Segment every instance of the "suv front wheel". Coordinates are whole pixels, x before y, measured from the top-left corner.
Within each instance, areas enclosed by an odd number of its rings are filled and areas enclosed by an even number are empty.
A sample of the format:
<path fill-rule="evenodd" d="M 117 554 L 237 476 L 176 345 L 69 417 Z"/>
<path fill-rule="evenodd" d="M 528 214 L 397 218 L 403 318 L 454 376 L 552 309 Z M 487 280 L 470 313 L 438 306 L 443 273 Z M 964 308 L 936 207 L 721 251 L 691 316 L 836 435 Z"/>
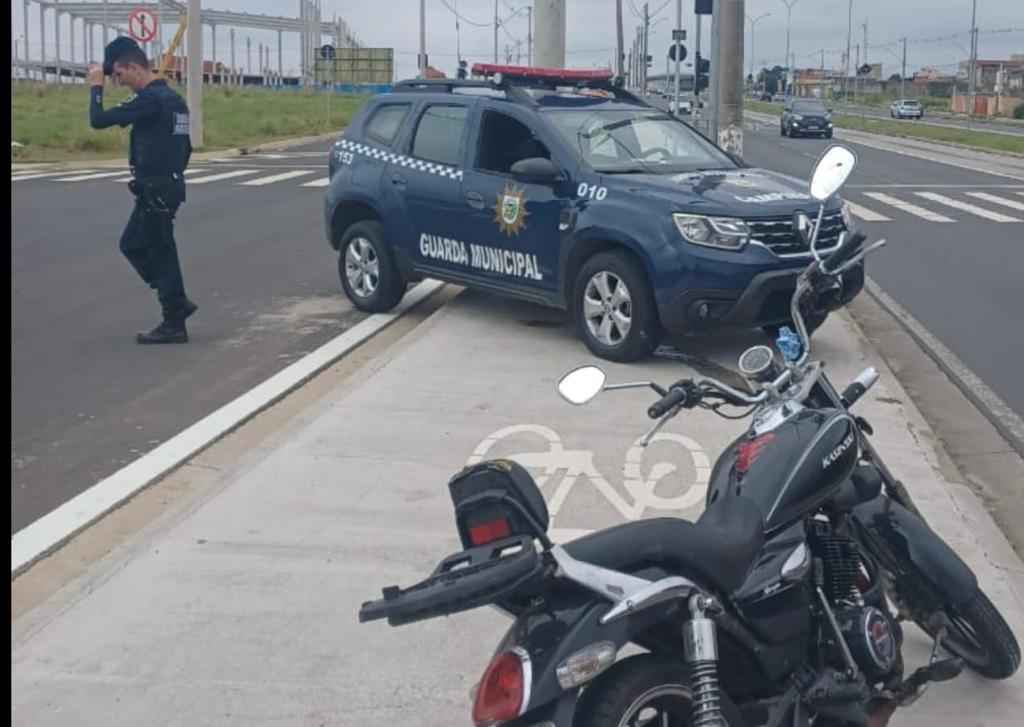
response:
<path fill-rule="evenodd" d="M 339 246 L 338 273 L 344 292 L 356 308 L 370 313 L 389 311 L 398 304 L 404 295 L 407 286 L 396 265 L 389 246 L 385 240 L 382 226 L 377 221 L 367 220 L 351 225 L 345 232 Z"/>
<path fill-rule="evenodd" d="M 577 275 L 573 290 L 572 310 L 576 325 L 588 348 L 599 357 L 617 362 L 629 362 L 641 359 L 651 354 L 658 346 L 662 332 L 652 292 L 643 271 L 631 257 L 622 252 L 604 252 L 593 256 L 584 263 Z"/>

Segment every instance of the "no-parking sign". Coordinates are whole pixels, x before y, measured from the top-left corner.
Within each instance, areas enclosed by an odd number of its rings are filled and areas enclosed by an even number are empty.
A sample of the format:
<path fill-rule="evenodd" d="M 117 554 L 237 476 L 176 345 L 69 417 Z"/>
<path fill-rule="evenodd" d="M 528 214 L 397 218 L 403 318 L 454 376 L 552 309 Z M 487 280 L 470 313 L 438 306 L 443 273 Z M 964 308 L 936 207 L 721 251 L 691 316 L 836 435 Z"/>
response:
<path fill-rule="evenodd" d="M 149 10 L 145 8 L 136 8 L 129 14 L 128 27 L 128 31 L 131 37 L 139 42 L 147 42 L 151 40 L 155 37 L 157 30 L 157 22 L 153 13 Z"/>

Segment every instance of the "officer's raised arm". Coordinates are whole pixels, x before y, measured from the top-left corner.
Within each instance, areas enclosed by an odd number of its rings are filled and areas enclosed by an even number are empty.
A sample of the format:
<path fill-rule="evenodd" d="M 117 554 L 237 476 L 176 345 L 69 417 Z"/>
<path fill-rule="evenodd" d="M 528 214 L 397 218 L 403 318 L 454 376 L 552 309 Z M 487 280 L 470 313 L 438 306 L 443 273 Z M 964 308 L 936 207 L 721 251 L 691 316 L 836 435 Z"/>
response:
<path fill-rule="evenodd" d="M 126 126 L 148 117 L 159 112 L 159 102 L 154 96 L 143 93 L 134 96 L 117 106 L 110 109 L 103 109 L 103 76 L 102 69 L 98 66 L 94 66 L 89 73 L 88 79 L 91 85 L 89 114 L 91 127 L 95 129 L 101 129 L 116 125 Z"/>

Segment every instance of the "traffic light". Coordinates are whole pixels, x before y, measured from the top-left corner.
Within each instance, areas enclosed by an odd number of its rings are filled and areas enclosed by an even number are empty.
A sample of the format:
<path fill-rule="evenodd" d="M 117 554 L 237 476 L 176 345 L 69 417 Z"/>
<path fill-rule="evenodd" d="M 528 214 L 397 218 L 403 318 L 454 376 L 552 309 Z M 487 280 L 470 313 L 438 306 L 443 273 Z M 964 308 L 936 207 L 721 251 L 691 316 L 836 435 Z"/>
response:
<path fill-rule="evenodd" d="M 701 57 L 700 53 L 696 53 L 694 62 L 695 84 L 695 89 L 698 93 L 703 90 L 708 88 L 709 82 L 708 74 L 710 69 L 710 61 Z"/>
<path fill-rule="evenodd" d="M 459 79 L 467 79 L 467 62 L 464 60 L 460 60 L 458 64 L 457 77 Z"/>

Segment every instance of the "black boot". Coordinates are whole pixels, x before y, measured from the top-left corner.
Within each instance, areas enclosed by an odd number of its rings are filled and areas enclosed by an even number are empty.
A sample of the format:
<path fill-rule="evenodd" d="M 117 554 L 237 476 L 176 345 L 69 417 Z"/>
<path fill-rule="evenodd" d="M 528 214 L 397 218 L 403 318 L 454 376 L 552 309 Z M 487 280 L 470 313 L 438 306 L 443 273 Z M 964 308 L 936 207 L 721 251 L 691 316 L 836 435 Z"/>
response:
<path fill-rule="evenodd" d="M 183 321 L 188 318 L 192 315 L 198 310 L 198 306 L 190 300 L 186 299 L 184 311 L 182 318 Z"/>
<path fill-rule="evenodd" d="M 188 339 L 187 331 L 183 321 L 175 323 L 164 321 L 149 331 L 144 333 L 138 333 L 136 336 L 136 342 L 140 344 L 165 344 L 186 343 Z"/>

